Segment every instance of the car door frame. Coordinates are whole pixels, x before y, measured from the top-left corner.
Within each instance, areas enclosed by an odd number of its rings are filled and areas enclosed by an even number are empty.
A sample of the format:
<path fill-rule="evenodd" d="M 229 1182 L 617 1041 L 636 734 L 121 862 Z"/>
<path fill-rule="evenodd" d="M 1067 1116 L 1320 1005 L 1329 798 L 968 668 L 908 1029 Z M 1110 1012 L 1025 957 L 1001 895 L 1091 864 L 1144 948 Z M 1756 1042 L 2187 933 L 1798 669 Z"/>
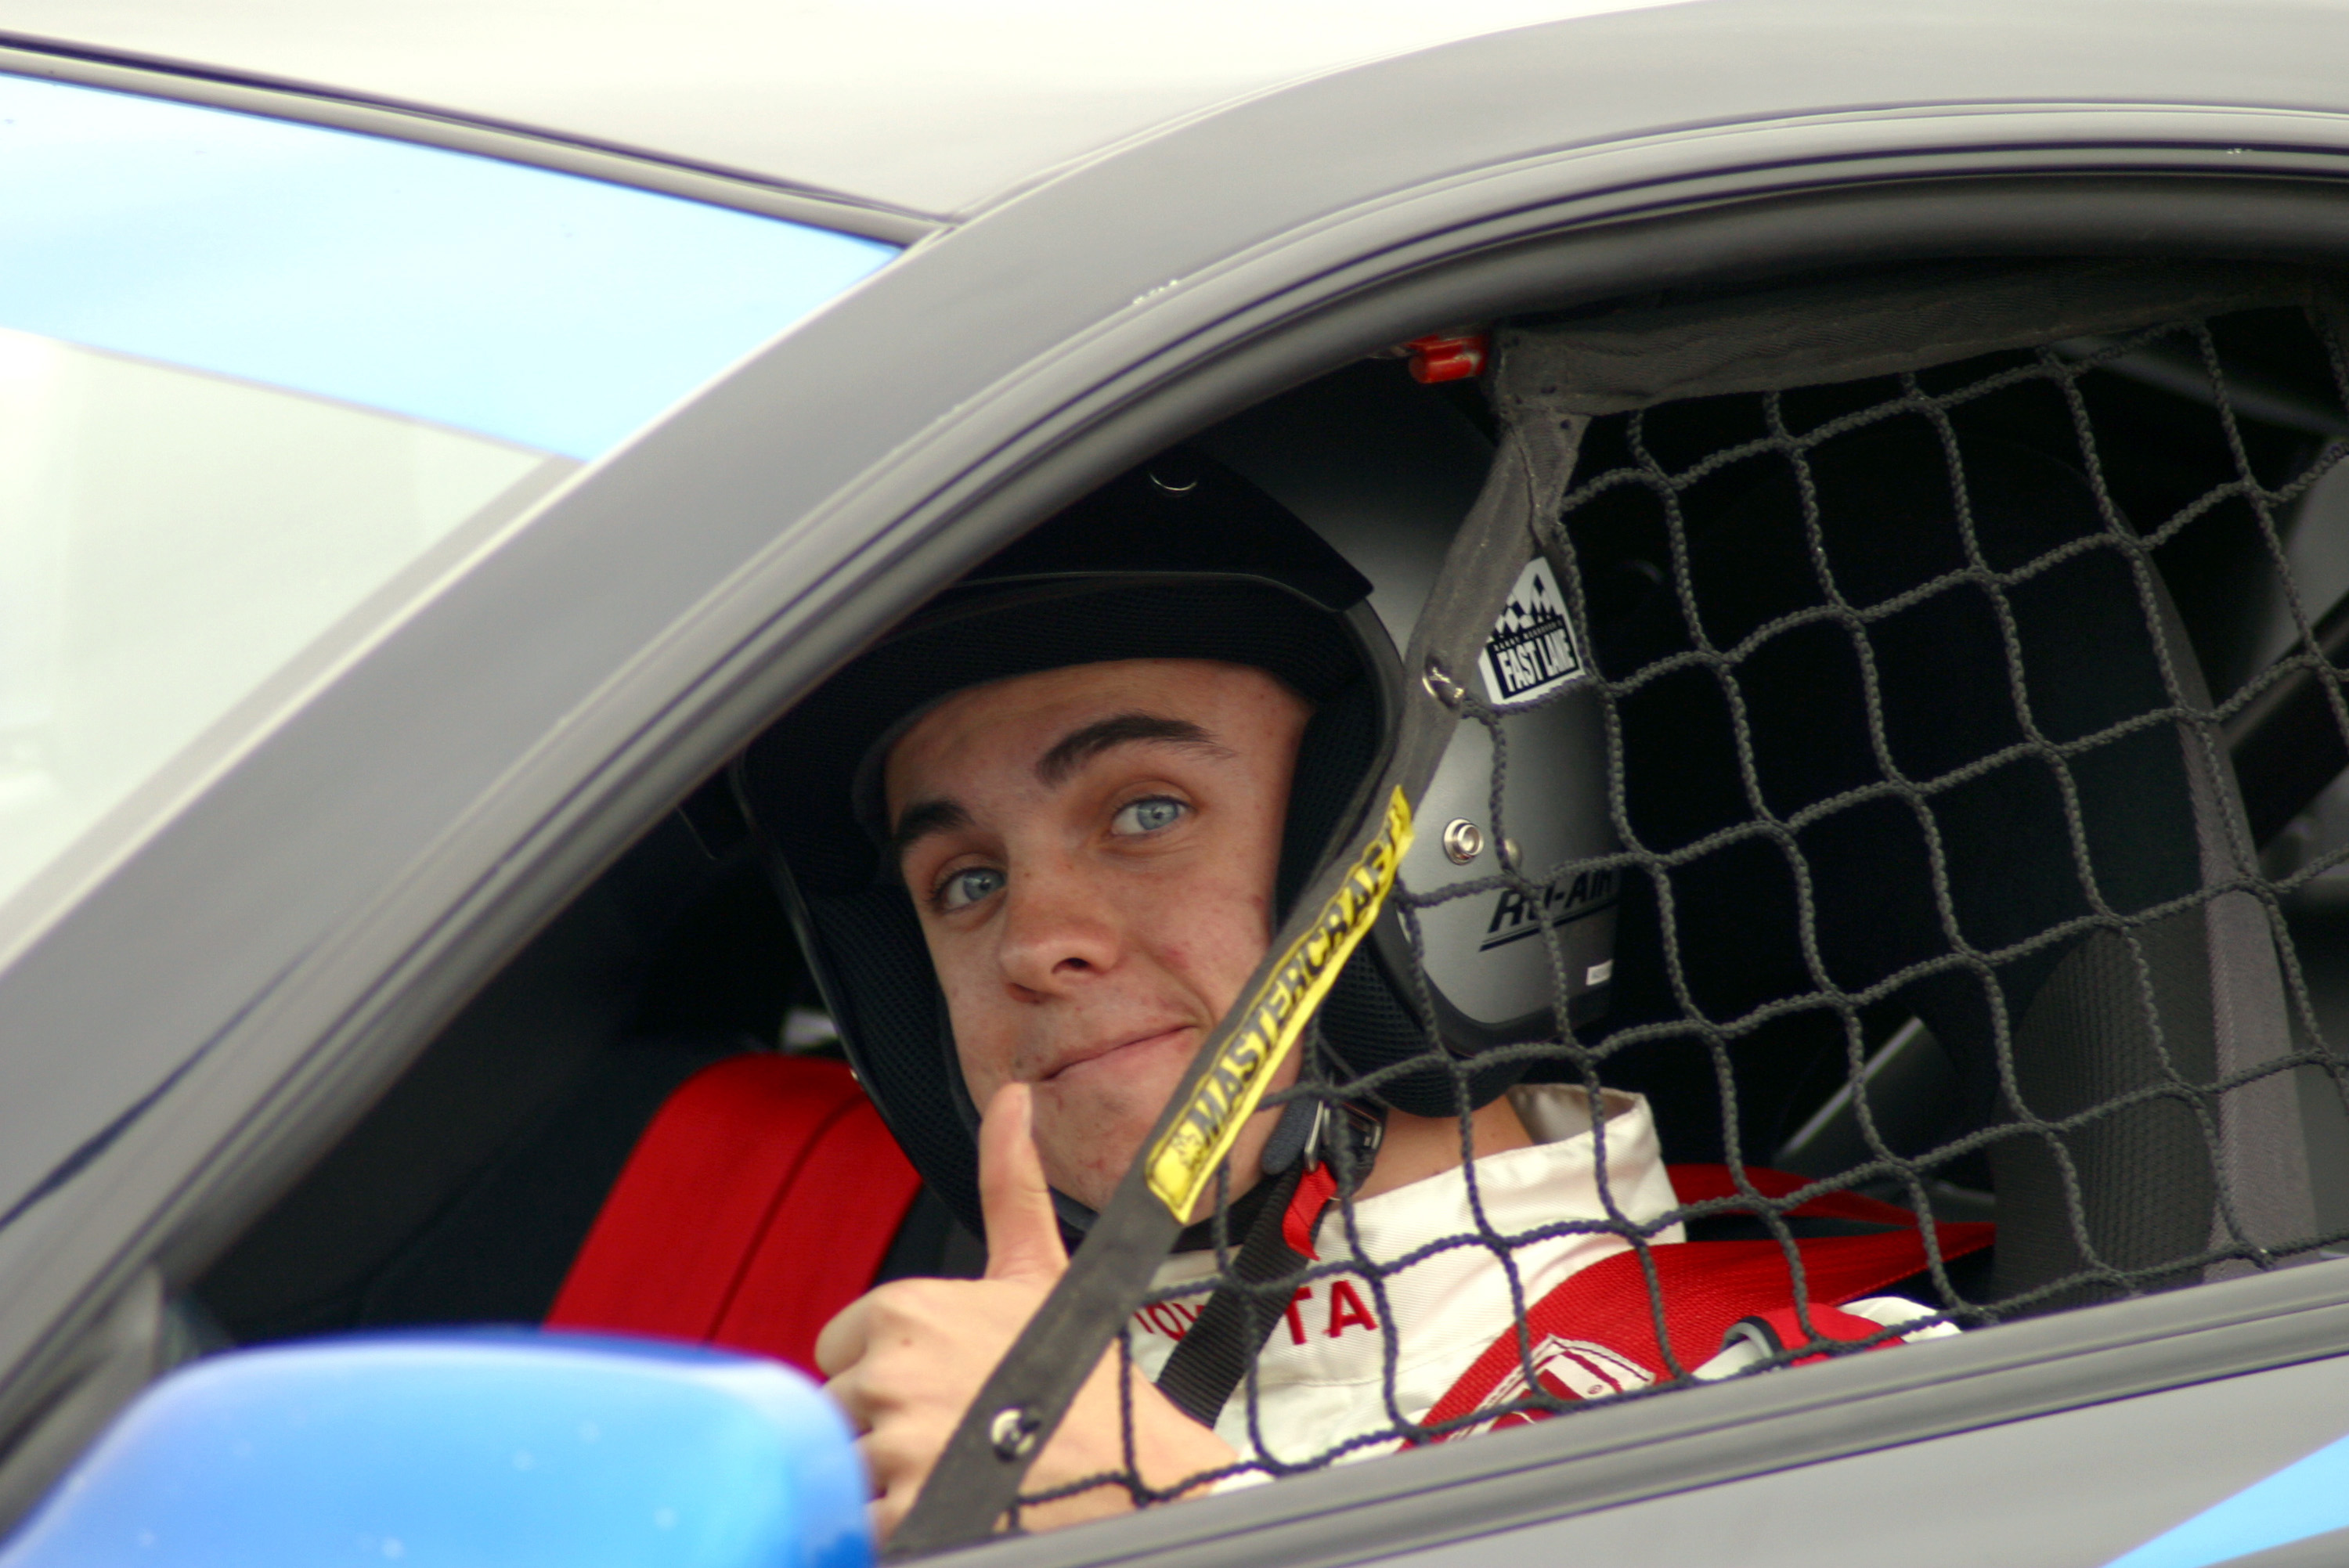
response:
<path fill-rule="evenodd" d="M 20 1099 L 0 1125 L 86 1129 L 0 1235 L 0 1431 L 27 1430 L 109 1310 L 150 1267 L 184 1278 L 348 1125 L 492 970 L 597 870 L 792 698 L 943 580 L 1130 461 L 1264 396 L 1439 322 L 1847 264 L 1949 254 L 2208 253 L 2334 263 L 2349 235 L 2349 105 L 2193 102 L 2221 28 L 2137 49 L 2142 87 L 2125 103 L 1949 100 L 1608 136 L 1541 115 L 1525 86 L 1604 55 L 1689 46 L 1688 15 L 1667 11 L 1573 23 L 1427 52 L 1271 93 L 1123 148 L 932 237 L 580 476 L 416 603 L 247 743 L 171 820 L 77 899 L 0 976 L 0 1037 L 60 1054 L 95 1039 L 115 1051 L 110 1117 Z M 1755 5 L 1748 69 L 1795 59 L 1847 6 Z M 1393 125 L 1392 104 L 1457 101 L 1516 82 L 1517 114 Z M 224 906 L 244 919 L 231 944 L 198 941 L 189 913 Z M 2276 5 L 2277 49 L 2306 16 Z M 1771 35 L 1790 15 L 1814 31 Z"/>

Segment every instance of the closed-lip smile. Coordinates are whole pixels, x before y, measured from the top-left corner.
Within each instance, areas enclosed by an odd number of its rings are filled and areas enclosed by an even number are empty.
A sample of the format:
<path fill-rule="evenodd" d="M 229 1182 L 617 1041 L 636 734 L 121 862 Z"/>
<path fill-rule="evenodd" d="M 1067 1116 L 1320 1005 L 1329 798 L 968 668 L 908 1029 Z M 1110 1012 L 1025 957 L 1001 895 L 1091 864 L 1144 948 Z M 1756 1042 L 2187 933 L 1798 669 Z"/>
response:
<path fill-rule="evenodd" d="M 1155 1027 L 1104 1045 L 1081 1048 L 1061 1060 L 1041 1077 L 1040 1081 L 1050 1081 L 1074 1068 L 1112 1057 L 1134 1048 L 1153 1045 L 1194 1026 L 1186 1023 L 1176 1023 Z"/>

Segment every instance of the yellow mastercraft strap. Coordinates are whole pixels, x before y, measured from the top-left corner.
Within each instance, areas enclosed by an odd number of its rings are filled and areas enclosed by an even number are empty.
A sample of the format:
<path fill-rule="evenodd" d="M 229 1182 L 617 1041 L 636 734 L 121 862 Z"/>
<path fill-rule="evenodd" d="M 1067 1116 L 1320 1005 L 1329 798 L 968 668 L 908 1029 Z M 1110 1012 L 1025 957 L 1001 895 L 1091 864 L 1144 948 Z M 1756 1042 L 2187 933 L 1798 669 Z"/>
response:
<path fill-rule="evenodd" d="M 1146 1184 L 1182 1223 L 1189 1215 L 1341 968 L 1379 913 L 1413 839 L 1412 812 L 1400 787 L 1392 795 L 1380 832 L 1365 848 L 1310 928 L 1289 946 L 1240 1013 L 1241 1024 L 1225 1039 L 1216 1059 L 1195 1086 L 1181 1117 L 1148 1151 Z"/>

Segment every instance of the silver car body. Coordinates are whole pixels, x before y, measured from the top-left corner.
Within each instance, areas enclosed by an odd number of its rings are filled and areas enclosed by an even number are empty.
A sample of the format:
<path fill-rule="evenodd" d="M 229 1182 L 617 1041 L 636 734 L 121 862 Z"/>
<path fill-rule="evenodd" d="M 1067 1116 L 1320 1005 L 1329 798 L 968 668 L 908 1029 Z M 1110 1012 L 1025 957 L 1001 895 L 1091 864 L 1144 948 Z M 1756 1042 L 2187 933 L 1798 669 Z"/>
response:
<path fill-rule="evenodd" d="M 873 633 L 1033 519 L 1153 449 L 1273 391 L 1437 325 L 1661 287 L 1946 254 L 2202 253 L 2339 264 L 2349 236 L 2349 5 L 2327 0 L 1697 0 L 1673 5 L 951 5 L 289 0 L 0 0 L 0 68 L 471 150 L 873 236 L 905 253 L 558 487 L 456 572 L 380 613 L 349 656 L 291 683 L 182 790 L 121 822 L 79 877 L 0 913 L 0 1414 L 14 1509 L 151 1372 L 166 1294 L 336 1136 L 496 966 L 634 835 Z M 2326 1263 L 1554 1424 L 970 1554 L 985 1563 L 1479 1561 L 2104 1563 L 2349 1431 L 2349 1278 Z"/>

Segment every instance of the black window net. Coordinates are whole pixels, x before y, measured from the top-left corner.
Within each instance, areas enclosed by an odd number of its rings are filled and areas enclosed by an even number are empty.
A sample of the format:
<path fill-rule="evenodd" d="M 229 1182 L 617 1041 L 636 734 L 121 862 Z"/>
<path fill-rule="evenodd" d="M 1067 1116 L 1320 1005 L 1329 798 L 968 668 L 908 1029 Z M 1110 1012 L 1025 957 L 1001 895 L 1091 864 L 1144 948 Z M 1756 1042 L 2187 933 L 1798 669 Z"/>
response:
<path fill-rule="evenodd" d="M 1618 930 L 1604 1016 L 1568 1026 L 1591 978 L 1557 922 L 1536 922 L 1557 978 L 1552 1034 L 1464 1057 L 1429 1024 L 1422 1057 L 1351 1078 L 1311 1045 L 1299 1084 L 1265 1101 L 1318 1103 L 1330 1202 L 1284 1232 L 1218 1179 L 1213 1248 L 1170 1263 L 1112 1209 L 1064 1287 L 982 1396 L 901 1544 L 939 1544 L 991 1529 L 1056 1410 L 1037 1369 L 1106 1340 L 1128 1398 L 1123 1468 L 1018 1496 L 1008 1514 L 1100 1488 L 1143 1505 L 1687 1387 L 1703 1368 L 1744 1373 L 2307 1261 L 2347 1234 L 2320 1182 L 2349 1070 L 2324 1035 L 2290 914 L 2349 852 L 2322 822 L 2349 739 L 2335 661 L 2349 638 L 2349 494 L 2327 484 L 2349 446 L 2344 308 L 2325 279 L 2240 266 L 2068 263 L 1959 267 L 1502 329 L 1495 342 L 1502 454 L 1404 657 L 1418 699 L 1388 778 L 1423 786 L 1449 725 L 1490 734 L 1492 873 L 1389 895 L 1414 962 L 1437 912 L 1462 900 L 1554 911 L 1611 886 Z M 1455 1086 L 1464 1156 L 1497 1066 L 1537 1150 L 1464 1163 L 1450 1210 L 1351 1195 L 1371 1150 L 1357 1108 L 1405 1073 L 1440 1073 Z M 1567 700 L 1597 707 L 1616 851 L 1554 864 L 1519 863 L 1506 716 Z M 1453 679 L 1529 552 L 1551 564 L 1589 653 L 1581 679 L 1506 710 Z M 1138 1465 L 1130 1409 L 1140 1378 L 1189 1377 L 1239 1458 L 1226 1471 L 1168 1478 Z M 1425 1021 L 1444 1016 L 1416 961 L 1400 979 Z M 1171 1362 L 1214 1319 L 1219 1349 Z"/>

